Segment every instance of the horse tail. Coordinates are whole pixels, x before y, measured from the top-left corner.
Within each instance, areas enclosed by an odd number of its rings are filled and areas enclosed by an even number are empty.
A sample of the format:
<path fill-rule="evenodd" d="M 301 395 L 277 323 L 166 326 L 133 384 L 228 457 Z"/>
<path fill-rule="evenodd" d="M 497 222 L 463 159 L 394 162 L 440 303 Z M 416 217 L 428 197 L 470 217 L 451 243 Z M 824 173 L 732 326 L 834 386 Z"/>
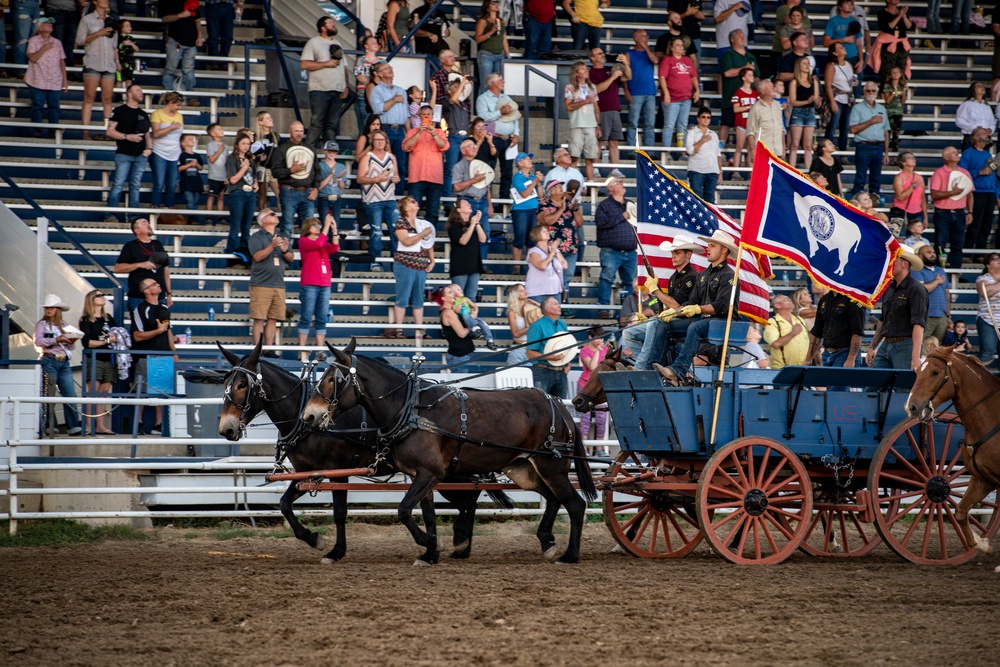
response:
<path fill-rule="evenodd" d="M 510 510 L 515 508 L 515 504 L 509 495 L 500 490 L 491 490 L 486 492 L 488 497 L 492 499 L 494 503 L 503 509 Z"/>
<path fill-rule="evenodd" d="M 574 447 L 575 463 L 575 467 L 580 489 L 588 501 L 596 501 L 598 494 L 593 478 L 591 468 L 587 459 L 587 454 L 583 442 L 583 437 L 579 425 L 573 422 L 575 449 Z"/>

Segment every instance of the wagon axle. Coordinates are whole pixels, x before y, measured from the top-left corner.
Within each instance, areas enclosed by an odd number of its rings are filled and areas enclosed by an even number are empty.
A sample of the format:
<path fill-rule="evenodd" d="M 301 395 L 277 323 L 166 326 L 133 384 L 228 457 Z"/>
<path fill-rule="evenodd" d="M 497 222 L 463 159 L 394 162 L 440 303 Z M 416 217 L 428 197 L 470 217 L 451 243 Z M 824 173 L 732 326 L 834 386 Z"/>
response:
<path fill-rule="evenodd" d="M 754 488 L 748 491 L 744 497 L 744 507 L 751 516 L 760 516 L 767 508 L 769 503 L 765 493 L 759 489 Z"/>

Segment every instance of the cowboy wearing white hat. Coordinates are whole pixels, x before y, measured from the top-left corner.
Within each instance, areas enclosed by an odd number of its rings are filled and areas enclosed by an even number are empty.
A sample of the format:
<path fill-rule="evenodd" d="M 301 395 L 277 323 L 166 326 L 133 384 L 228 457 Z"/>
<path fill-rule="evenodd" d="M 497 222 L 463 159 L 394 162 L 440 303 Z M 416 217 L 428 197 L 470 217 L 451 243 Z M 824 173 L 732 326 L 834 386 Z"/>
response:
<path fill-rule="evenodd" d="M 78 337 L 71 334 L 73 328 L 63 320 L 62 313 L 71 309 L 57 294 L 48 294 L 41 305 L 43 309 L 43 318 L 36 323 L 34 334 L 34 342 L 42 351 L 41 365 L 46 385 L 58 388 L 61 395 L 67 398 L 75 398 L 76 394 L 71 366 L 72 350 Z M 79 435 L 81 431 L 77 407 L 68 403 L 63 405 L 67 435 Z"/>
<path fill-rule="evenodd" d="M 671 367 L 664 367 L 656 363 L 652 364 L 669 384 L 677 386 L 686 375 L 702 341 L 706 341 L 711 319 L 727 318 L 735 277 L 734 271 L 728 264 L 729 255 L 737 252 L 736 241 L 732 236 L 720 230 L 716 230 L 711 237 L 697 237 L 707 243 L 706 256 L 709 262 L 709 267 L 697 275 L 694 286 L 686 302 L 682 303 L 680 308 L 664 311 L 660 317 L 668 321 L 676 321 L 675 327 L 686 322 L 685 342 Z"/>
<path fill-rule="evenodd" d="M 867 363 L 874 368 L 919 369 L 920 357 L 928 313 L 928 290 L 910 273 L 921 271 L 924 265 L 920 257 L 908 247 L 901 245 L 902 252 L 894 261 L 892 272 L 893 278 L 880 301 L 881 311 L 874 335 L 866 357 Z"/>
<path fill-rule="evenodd" d="M 526 352 L 529 359 L 533 360 L 532 372 L 534 386 L 547 394 L 565 399 L 568 389 L 567 374 L 570 368 L 569 364 L 575 357 L 577 348 L 562 350 L 576 341 L 570 336 L 565 322 L 560 318 L 562 310 L 558 299 L 550 296 L 542 300 L 541 307 L 544 316 L 540 318 L 530 326 L 526 335 L 529 342 Z M 556 335 L 564 332 L 566 337 Z"/>

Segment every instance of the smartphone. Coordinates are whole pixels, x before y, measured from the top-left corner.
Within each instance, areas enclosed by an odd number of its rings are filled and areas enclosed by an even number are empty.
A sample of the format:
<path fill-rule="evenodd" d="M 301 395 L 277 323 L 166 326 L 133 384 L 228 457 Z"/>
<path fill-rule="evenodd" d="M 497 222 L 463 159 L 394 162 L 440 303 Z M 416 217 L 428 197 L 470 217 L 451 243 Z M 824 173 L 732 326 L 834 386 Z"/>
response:
<path fill-rule="evenodd" d="M 431 126 L 432 122 L 431 118 L 427 117 L 423 117 L 421 121 L 421 126 L 427 128 Z"/>

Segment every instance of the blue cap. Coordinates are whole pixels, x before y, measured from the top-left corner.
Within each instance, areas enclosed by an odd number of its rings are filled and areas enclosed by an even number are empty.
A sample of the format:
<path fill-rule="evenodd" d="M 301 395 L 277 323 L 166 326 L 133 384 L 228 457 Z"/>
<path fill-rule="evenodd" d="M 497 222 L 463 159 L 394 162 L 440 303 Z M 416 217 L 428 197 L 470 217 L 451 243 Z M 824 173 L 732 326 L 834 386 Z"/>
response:
<path fill-rule="evenodd" d="M 515 165 L 519 165 L 520 161 L 527 157 L 528 158 L 534 158 L 534 153 L 529 153 L 521 152 L 516 155 L 514 162 Z"/>

